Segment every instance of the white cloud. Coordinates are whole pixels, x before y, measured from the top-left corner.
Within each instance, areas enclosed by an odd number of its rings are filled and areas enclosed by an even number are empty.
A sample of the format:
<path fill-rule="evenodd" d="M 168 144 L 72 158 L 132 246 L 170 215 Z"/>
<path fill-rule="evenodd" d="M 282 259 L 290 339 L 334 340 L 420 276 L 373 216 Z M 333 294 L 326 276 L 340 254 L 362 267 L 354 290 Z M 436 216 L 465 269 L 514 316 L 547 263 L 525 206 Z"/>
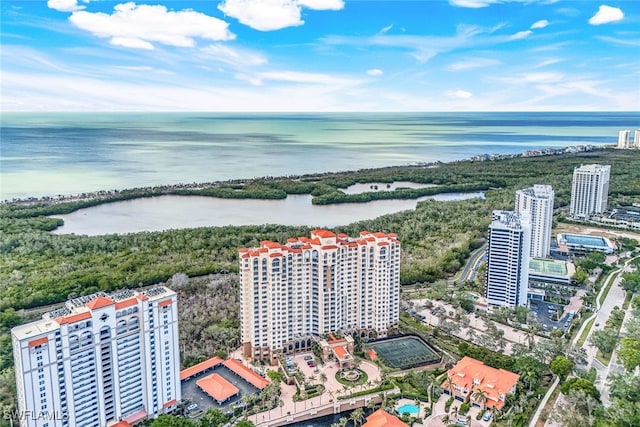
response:
<path fill-rule="evenodd" d="M 344 0 L 298 0 L 297 2 L 302 6 L 310 9 L 317 10 L 340 10 L 344 8 Z"/>
<path fill-rule="evenodd" d="M 482 8 L 498 2 L 498 0 L 449 0 L 449 3 L 454 6 L 469 8 Z"/>
<path fill-rule="evenodd" d="M 50 8 L 62 12 L 72 12 L 84 9 L 84 6 L 77 5 L 77 0 L 48 0 L 47 5 Z"/>
<path fill-rule="evenodd" d="M 212 60 L 224 63 L 235 68 L 250 66 L 256 66 L 265 64 L 268 62 L 266 57 L 260 53 L 246 49 L 233 48 L 223 44 L 213 44 L 202 48 L 200 57 L 205 60 Z"/>
<path fill-rule="evenodd" d="M 597 39 L 610 43 L 621 46 L 625 46 L 640 47 L 640 39 L 636 38 L 636 39 L 631 38 L 627 39 L 624 39 L 607 36 L 596 36 Z"/>
<path fill-rule="evenodd" d="M 389 24 L 391 25 L 385 26 L 385 27 L 381 29 L 379 33 L 384 34 L 391 30 L 393 28 L 393 24 Z"/>
<path fill-rule="evenodd" d="M 218 5 L 218 9 L 227 15 L 236 19 L 241 23 L 259 31 L 269 31 L 278 30 L 284 28 L 303 25 L 305 21 L 301 20 L 302 6 L 314 10 L 341 10 L 344 6 L 343 0 L 225 0 Z"/>
<path fill-rule="evenodd" d="M 201 38 L 211 40 L 230 40 L 236 37 L 228 29 L 228 24 L 221 20 L 192 10 L 168 11 L 166 7 L 161 5 L 140 5 L 130 2 L 115 6 L 113 14 L 77 11 L 72 14 L 69 19 L 72 24 L 101 38 L 110 38 L 111 44 L 125 47 L 143 49 L 154 49 L 154 43 L 180 47 L 191 47 L 195 45 L 195 38 Z"/>
<path fill-rule="evenodd" d="M 482 68 L 486 67 L 500 64 L 500 61 L 494 59 L 488 58 L 470 58 L 462 61 L 454 62 L 445 68 L 449 71 L 460 71 L 472 69 Z"/>
<path fill-rule="evenodd" d="M 472 93 L 461 89 L 455 89 L 457 90 L 453 90 L 445 92 L 445 95 L 450 98 L 461 99 L 468 99 L 472 97 L 473 95 Z"/>
<path fill-rule="evenodd" d="M 532 31 L 530 30 L 523 30 L 525 31 L 520 31 L 510 36 L 510 39 L 513 40 L 518 40 L 523 39 L 529 37 L 532 33 Z"/>
<path fill-rule="evenodd" d="M 369 76 L 380 76 L 384 74 L 383 70 L 379 69 L 370 69 L 366 71 Z"/>
<path fill-rule="evenodd" d="M 598 10 L 594 16 L 589 19 L 589 23 L 593 25 L 599 25 L 619 21 L 624 18 L 624 14 L 621 9 L 605 5 L 600 5 Z"/>
<path fill-rule="evenodd" d="M 293 71 L 270 71 L 256 74 L 262 79 L 289 82 L 293 83 L 329 85 L 334 86 L 341 86 L 354 84 L 358 82 L 349 78 L 336 77 L 331 75 L 319 73 L 312 73 Z"/>
<path fill-rule="evenodd" d="M 549 25 L 549 21 L 545 19 L 534 22 L 531 26 L 530 29 L 541 29 L 546 27 Z"/>

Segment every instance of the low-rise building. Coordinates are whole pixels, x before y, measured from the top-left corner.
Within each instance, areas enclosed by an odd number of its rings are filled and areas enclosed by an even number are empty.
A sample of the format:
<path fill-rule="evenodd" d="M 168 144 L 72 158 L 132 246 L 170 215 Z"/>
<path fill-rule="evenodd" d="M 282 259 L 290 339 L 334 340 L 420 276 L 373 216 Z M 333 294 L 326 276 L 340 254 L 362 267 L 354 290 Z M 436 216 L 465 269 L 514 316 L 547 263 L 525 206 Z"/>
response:
<path fill-rule="evenodd" d="M 367 421 L 361 427 L 408 427 L 408 425 L 400 420 L 400 419 L 388 413 L 382 409 L 378 409 L 367 417 Z"/>
<path fill-rule="evenodd" d="M 481 361 L 465 356 L 451 369 L 447 373 L 447 378 L 441 386 L 444 392 L 463 402 L 470 401 L 472 405 L 485 409 L 493 407 L 500 410 L 504 407 L 506 396 L 515 392 L 516 386 L 520 376 L 504 369 L 496 369 L 486 365 Z"/>

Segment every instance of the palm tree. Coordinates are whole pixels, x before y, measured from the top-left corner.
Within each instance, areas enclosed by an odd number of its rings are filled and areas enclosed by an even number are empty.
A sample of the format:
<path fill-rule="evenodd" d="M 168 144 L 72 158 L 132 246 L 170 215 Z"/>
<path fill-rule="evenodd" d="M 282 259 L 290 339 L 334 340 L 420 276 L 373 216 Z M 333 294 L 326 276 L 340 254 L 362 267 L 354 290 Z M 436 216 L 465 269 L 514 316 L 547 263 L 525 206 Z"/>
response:
<path fill-rule="evenodd" d="M 351 412 L 350 419 L 354 424 L 356 426 L 360 425 L 364 419 L 364 410 L 360 407 L 356 408 L 352 413 Z"/>
<path fill-rule="evenodd" d="M 454 406 L 451 409 L 452 414 L 453 412 L 453 418 L 457 418 L 458 412 L 458 406 Z"/>
<path fill-rule="evenodd" d="M 475 392 L 471 396 L 473 400 L 479 404 L 482 410 L 486 409 L 485 408 L 485 404 L 487 400 L 487 395 L 486 391 L 477 388 Z"/>
<path fill-rule="evenodd" d="M 451 396 L 453 396 L 452 378 L 448 375 L 447 376 L 445 380 L 446 385 L 449 391 Z"/>
<path fill-rule="evenodd" d="M 339 427 L 346 427 L 347 423 L 348 423 L 348 419 L 345 417 L 341 417 L 338 423 Z"/>
<path fill-rule="evenodd" d="M 443 421 L 445 425 L 449 424 L 449 423 L 451 419 L 452 418 L 448 415 L 450 414 L 445 414 L 442 419 L 442 421 Z"/>

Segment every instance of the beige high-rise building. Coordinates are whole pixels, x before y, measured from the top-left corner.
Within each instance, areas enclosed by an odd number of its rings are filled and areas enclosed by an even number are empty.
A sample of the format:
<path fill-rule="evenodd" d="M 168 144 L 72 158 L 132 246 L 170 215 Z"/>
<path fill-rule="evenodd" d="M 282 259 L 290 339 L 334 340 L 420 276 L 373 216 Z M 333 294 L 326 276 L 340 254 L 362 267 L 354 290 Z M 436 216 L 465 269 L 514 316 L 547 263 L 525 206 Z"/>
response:
<path fill-rule="evenodd" d="M 260 359 L 269 359 L 279 350 L 307 348 L 313 338 L 332 331 L 355 332 L 375 332 L 379 335 L 385 335 L 390 327 L 397 325 L 399 318 L 400 288 L 400 244 L 395 234 L 361 232 L 359 237 L 354 238 L 324 230 L 314 230 L 309 237 L 291 238 L 284 244 L 264 240 L 258 248 L 239 250 L 239 259 L 241 290 L 241 335 L 245 355 Z"/>
<path fill-rule="evenodd" d="M 589 164 L 574 168 L 572 186 L 570 212 L 572 217 L 580 219 L 586 219 L 591 215 L 595 213 L 603 213 L 607 208 L 610 171 L 610 165 Z"/>
<path fill-rule="evenodd" d="M 147 418 L 174 411 L 181 399 L 178 333 L 177 298 L 176 293 L 165 287 L 159 287 L 140 292 L 125 290 L 110 294 L 101 292 L 67 301 L 63 307 L 43 315 L 42 319 L 12 328 L 12 337 L 19 410 L 21 427 L 101 427 L 133 425 Z"/>

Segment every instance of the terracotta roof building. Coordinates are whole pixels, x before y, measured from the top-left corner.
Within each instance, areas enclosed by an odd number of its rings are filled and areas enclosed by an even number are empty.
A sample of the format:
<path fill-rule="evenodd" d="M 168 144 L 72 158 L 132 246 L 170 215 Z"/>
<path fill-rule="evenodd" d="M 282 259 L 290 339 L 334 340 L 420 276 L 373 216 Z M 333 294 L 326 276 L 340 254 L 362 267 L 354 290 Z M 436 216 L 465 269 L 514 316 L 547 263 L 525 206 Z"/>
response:
<path fill-rule="evenodd" d="M 196 381 L 197 386 L 206 393 L 216 400 L 217 403 L 220 404 L 235 396 L 239 393 L 239 389 L 228 381 L 218 374 L 214 373 Z"/>
<path fill-rule="evenodd" d="M 25 417 L 21 422 L 21 427 L 110 426 L 127 426 L 174 411 L 181 399 L 179 367 L 177 296 L 171 289 L 160 286 L 142 291 L 122 290 L 109 294 L 101 292 L 68 300 L 63 306 L 42 315 L 42 319 L 14 327 L 12 333 L 18 397 L 18 410 L 22 413 L 56 410 L 69 417 L 43 420 L 36 417 Z"/>
<path fill-rule="evenodd" d="M 260 247 L 239 249 L 239 262 L 241 306 L 241 334 L 245 357 L 275 360 L 273 353 L 280 350 L 293 351 L 309 347 L 312 336 L 320 336 L 331 331 L 341 330 L 347 332 L 374 331 L 383 337 L 389 328 L 397 324 L 399 317 L 400 291 L 400 243 L 394 233 L 371 233 L 363 230 L 357 238 L 325 230 L 313 230 L 309 237 L 289 238 L 285 244 L 262 240 Z"/>
<path fill-rule="evenodd" d="M 520 376 L 512 372 L 487 366 L 481 361 L 465 356 L 447 373 L 448 377 L 441 386 L 444 392 L 453 396 L 458 400 L 465 402 L 469 400 L 473 405 L 483 408 L 495 407 L 500 410 L 503 408 L 507 394 L 514 393 Z"/>
<path fill-rule="evenodd" d="M 362 427 L 408 427 L 408 425 L 396 417 L 392 415 L 381 409 L 380 408 L 367 417 L 367 422 L 362 425 Z"/>

